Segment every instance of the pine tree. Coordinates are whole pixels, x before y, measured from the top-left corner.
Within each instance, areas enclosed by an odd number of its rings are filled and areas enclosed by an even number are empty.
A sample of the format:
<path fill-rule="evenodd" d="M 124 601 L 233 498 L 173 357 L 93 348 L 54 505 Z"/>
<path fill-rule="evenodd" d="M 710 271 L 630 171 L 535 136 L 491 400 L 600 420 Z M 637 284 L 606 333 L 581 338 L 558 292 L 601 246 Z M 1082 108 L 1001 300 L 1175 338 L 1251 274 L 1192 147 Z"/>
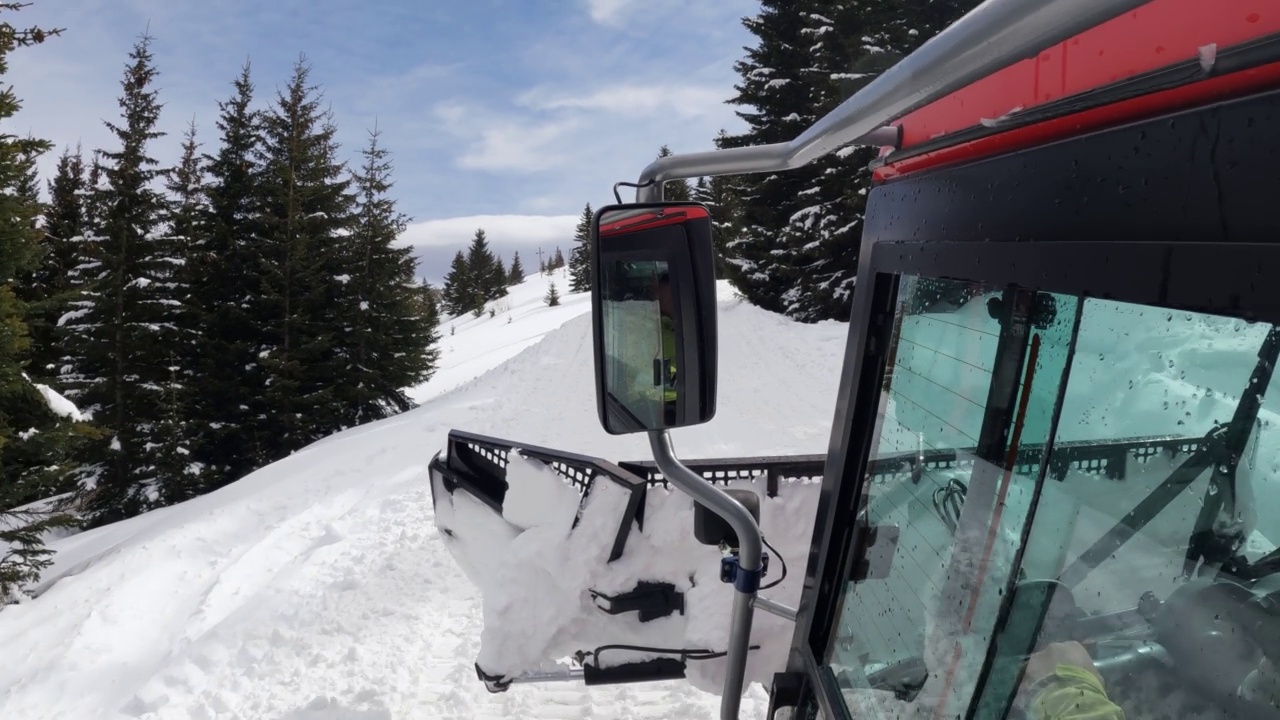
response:
<path fill-rule="evenodd" d="M 474 235 L 466 257 L 466 262 L 471 282 L 464 309 L 470 311 L 478 317 L 483 311 L 485 303 L 503 296 L 507 294 L 505 279 L 506 274 L 499 259 L 490 251 L 485 231 L 479 227 Z"/>
<path fill-rule="evenodd" d="M 42 254 L 40 262 L 22 283 L 21 299 L 29 305 L 28 322 L 31 340 L 31 359 L 27 372 L 39 382 L 52 383 L 57 376 L 61 354 L 57 321 L 66 312 L 72 299 L 71 274 L 77 262 L 78 247 L 85 225 L 84 211 L 85 177 L 83 162 L 78 147 L 74 155 L 67 148 L 59 159 L 53 180 L 48 185 L 50 201 L 44 212 Z"/>
<path fill-rule="evenodd" d="M 206 171 L 203 244 L 193 249 L 191 306 L 199 315 L 199 324 L 204 330 L 198 346 L 196 372 L 201 379 L 201 392 L 192 399 L 191 416 L 200 429 L 200 441 L 193 450 L 193 462 L 203 468 L 205 490 L 212 490 L 236 480 L 267 462 L 265 439 L 272 434 L 271 414 L 265 402 L 266 378 L 257 356 L 264 345 L 259 282 L 259 250 L 264 237 L 265 187 L 263 182 L 261 113 L 251 108 L 254 88 L 247 62 L 233 83 L 233 95 L 218 104 L 218 152 L 202 156 Z"/>
<path fill-rule="evenodd" d="M 0 217 L 6 221 L 0 224 L 0 549 L 0 603 L 9 600 L 25 584 L 36 580 L 51 561 L 51 553 L 43 544 L 44 531 L 71 522 L 67 516 L 44 511 L 15 509 L 33 500 L 49 496 L 72 480 L 75 469 L 68 456 L 74 451 L 76 427 L 56 415 L 22 370 L 28 361 L 29 341 L 26 320 L 27 306 L 17 296 L 14 286 L 40 266 L 43 234 L 35 228 L 35 219 L 42 209 L 33 200 L 30 186 L 35 157 L 49 149 L 48 142 L 0 135 Z M 0 78 L 7 74 L 9 54 L 18 48 L 42 42 L 48 34 L 40 29 L 17 30 L 7 21 L 0 36 Z M 21 108 L 11 85 L 0 86 L 0 120 L 8 120 Z M 21 10 L 20 3 L 0 3 L 0 13 Z"/>
<path fill-rule="evenodd" d="M 687 180 L 683 179 L 665 181 L 663 185 L 663 195 L 664 201 L 677 202 L 682 202 L 691 200 L 692 194 L 692 190 Z M 658 159 L 671 156 L 674 154 L 665 143 L 660 149 L 657 155 Z"/>
<path fill-rule="evenodd" d="M 560 305 L 560 296 L 554 281 L 550 281 L 547 292 L 544 298 L 544 302 L 549 306 L 556 306 Z"/>
<path fill-rule="evenodd" d="M 95 195 L 101 213 L 95 272 L 86 290 L 77 329 L 84 347 L 78 374 L 82 382 L 83 404 L 110 434 L 110 441 L 101 449 L 103 461 L 96 476 L 87 486 L 86 507 L 91 525 L 112 522 L 156 506 L 161 496 L 153 449 L 162 444 L 159 433 L 171 363 L 170 352 L 179 341 L 173 311 L 185 291 L 173 277 L 173 265 L 181 259 L 172 243 L 157 234 L 166 202 L 152 184 L 162 173 L 148 153 L 149 143 L 165 134 L 155 129 L 161 108 L 152 84 L 158 74 L 149 48 L 151 37 L 144 37 L 134 45 L 124 74 L 121 104 L 123 124 L 106 123 L 120 144 L 117 150 L 100 152 L 104 185 Z"/>
<path fill-rule="evenodd" d="M 560 248 L 557 246 L 553 257 L 549 267 L 551 269 L 559 269 L 565 267 L 566 262 Z"/>
<path fill-rule="evenodd" d="M 379 134 L 376 128 L 370 134 L 370 143 L 363 151 L 364 165 L 354 179 L 358 194 L 356 222 L 349 240 L 356 262 L 350 287 L 355 291 L 353 333 L 342 341 L 340 351 L 348 352 L 351 364 L 337 396 L 339 406 L 349 413 L 349 424 L 363 423 L 409 409 L 415 404 L 405 395 L 405 389 L 428 381 L 438 363 L 438 320 L 429 289 L 415 284 L 416 262 L 411 247 L 396 247 L 395 240 L 404 232 L 409 218 L 398 212 L 389 194 L 393 186 L 388 151 L 378 144 Z"/>
<path fill-rule="evenodd" d="M 812 84 L 812 59 L 809 50 L 814 40 L 806 34 L 810 13 L 826 4 L 818 0 L 762 0 L 759 15 L 742 20 L 746 27 L 759 41 L 735 67 L 741 76 L 731 103 L 743 107 L 736 113 L 749 127 L 744 134 L 718 136 L 717 145 L 723 148 L 789 142 L 816 120 L 815 88 Z M 805 242 L 789 231 L 793 218 L 808 204 L 801 191 L 812 186 L 821 171 L 811 166 L 782 173 L 736 176 L 728 180 L 730 191 L 741 201 L 741 234 L 726 243 L 727 277 L 749 302 L 775 312 L 785 312 L 795 300 L 803 270 L 798 255 Z"/>
<path fill-rule="evenodd" d="M 507 288 L 508 269 L 500 255 L 496 254 L 494 256 L 495 261 L 488 284 L 490 288 L 490 299 L 494 299 L 507 295 Z"/>
<path fill-rule="evenodd" d="M 725 277 L 728 271 L 726 260 L 727 246 L 736 240 L 740 232 L 739 226 L 740 222 L 738 202 L 732 191 L 728 178 L 721 176 L 708 178 L 699 178 L 693 189 L 692 199 L 706 206 L 711 214 L 713 229 L 713 241 L 716 253 L 716 277 Z"/>
<path fill-rule="evenodd" d="M 445 279 L 442 294 L 445 309 L 451 315 L 458 316 L 468 311 L 474 293 L 472 275 L 465 255 L 460 249 L 455 255 L 449 272 Z"/>
<path fill-rule="evenodd" d="M 507 283 L 509 286 L 521 283 L 525 280 L 525 275 L 518 251 L 514 251 L 512 262 L 508 272 Z"/>
<path fill-rule="evenodd" d="M 162 239 L 173 255 L 171 263 L 161 269 L 156 281 L 172 285 L 167 303 L 170 308 L 163 348 L 167 353 L 167 366 L 155 378 L 160 391 L 160 406 L 152 437 L 155 474 L 160 480 L 160 498 L 162 505 L 181 502 L 201 494 L 208 483 L 199 463 L 192 462 L 193 451 L 198 442 L 193 410 L 195 398 L 208 389 L 197 386 L 199 365 L 204 351 L 199 311 L 191 304 L 192 288 L 209 269 L 193 260 L 204 259 L 209 215 L 206 200 L 203 158 L 198 153 L 195 124 L 193 120 L 184 136 L 179 164 L 169 175 L 166 184 L 169 196 L 165 214 L 166 234 Z"/>
<path fill-rule="evenodd" d="M 257 321 L 265 336 L 258 357 L 266 376 L 265 400 L 272 434 L 261 439 L 269 461 L 279 459 L 344 426 L 344 410 L 334 402 L 334 391 L 344 380 L 348 359 L 332 351 L 335 335 L 351 322 L 347 304 L 353 296 L 350 287 L 352 262 L 348 237 L 352 225 L 355 199 L 350 191 L 351 179 L 337 157 L 336 130 L 316 88 L 309 84 L 310 69 L 303 57 L 295 64 L 293 76 L 277 96 L 263 123 L 264 224 L 259 267 L 261 291 L 255 300 Z"/>
<path fill-rule="evenodd" d="M 574 234 L 575 245 L 570 254 L 569 266 L 570 282 L 570 292 L 576 293 L 590 291 L 592 278 L 591 274 L 592 258 L 590 239 L 590 235 L 593 218 L 591 206 L 587 203 L 580 218 Z"/>

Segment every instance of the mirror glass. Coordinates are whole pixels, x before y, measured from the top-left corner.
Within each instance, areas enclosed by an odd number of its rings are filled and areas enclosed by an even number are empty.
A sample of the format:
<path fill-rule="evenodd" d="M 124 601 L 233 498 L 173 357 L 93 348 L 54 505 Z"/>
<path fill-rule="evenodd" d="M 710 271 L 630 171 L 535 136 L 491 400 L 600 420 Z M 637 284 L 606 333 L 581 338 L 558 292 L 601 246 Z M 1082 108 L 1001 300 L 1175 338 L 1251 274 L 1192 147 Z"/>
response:
<path fill-rule="evenodd" d="M 605 354 L 605 386 L 610 400 L 620 406 L 613 409 L 624 427 L 631 426 L 638 430 L 673 426 L 676 421 L 677 379 L 675 305 L 672 294 L 669 263 L 659 260 L 614 260 L 605 262 L 601 268 L 603 293 L 601 308 Z"/>
<path fill-rule="evenodd" d="M 593 323 L 598 409 L 603 427 L 613 435 L 682 427 L 707 422 L 715 413 L 716 322 L 714 256 L 709 211 L 698 203 L 612 205 L 601 209 L 593 221 Z"/>

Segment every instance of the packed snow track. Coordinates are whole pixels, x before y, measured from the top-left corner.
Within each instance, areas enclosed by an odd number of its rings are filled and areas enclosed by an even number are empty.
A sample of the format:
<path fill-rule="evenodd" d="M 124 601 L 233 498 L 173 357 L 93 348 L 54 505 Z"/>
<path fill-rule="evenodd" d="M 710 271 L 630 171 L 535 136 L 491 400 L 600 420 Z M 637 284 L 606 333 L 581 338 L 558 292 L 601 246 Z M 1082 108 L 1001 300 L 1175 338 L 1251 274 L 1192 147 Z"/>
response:
<path fill-rule="evenodd" d="M 454 427 L 623 460 L 649 457 L 644 437 L 609 437 L 598 426 L 593 395 L 591 330 L 582 295 L 568 295 L 560 308 L 541 305 L 548 278 L 535 276 L 513 289 L 508 312 L 461 322 L 450 343 L 462 347 L 469 332 L 495 349 L 517 343 L 524 349 L 497 364 L 484 347 L 470 347 L 482 360 L 468 379 L 465 362 L 443 357 L 445 388 L 421 387 L 422 408 L 335 435 L 215 493 L 133 519 L 53 542 L 59 553 L 36 598 L 0 611 L 0 645 L 10 660 L 0 665 L 0 718 L 13 719 L 388 720 L 406 718 L 714 718 L 719 698 L 682 683 L 585 688 L 579 685 L 518 686 L 501 695 L 489 695 L 474 673 L 482 629 L 481 598 L 444 546 L 432 515 L 426 466 Z M 827 443 L 846 325 L 799 325 L 725 297 L 721 302 L 722 344 L 721 412 L 712 424 L 675 433 L 676 449 L 692 456 L 821 452 Z M 744 700 L 742 718 L 763 717 L 768 702 L 763 687 L 753 686 Z"/>

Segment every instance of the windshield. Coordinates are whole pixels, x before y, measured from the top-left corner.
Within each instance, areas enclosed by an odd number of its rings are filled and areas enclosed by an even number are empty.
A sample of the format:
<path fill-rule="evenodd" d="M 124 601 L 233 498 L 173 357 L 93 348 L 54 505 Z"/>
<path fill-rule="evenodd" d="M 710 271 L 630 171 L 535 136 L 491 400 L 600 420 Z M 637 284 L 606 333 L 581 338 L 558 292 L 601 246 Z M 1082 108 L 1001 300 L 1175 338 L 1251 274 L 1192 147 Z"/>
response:
<path fill-rule="evenodd" d="M 1271 326 L 1200 314 L 946 280 L 903 278 L 860 518 L 873 528 L 896 528 L 891 565 L 848 581 L 827 662 L 854 713 L 875 711 L 889 717 L 1003 717 L 1018 704 L 1027 656 L 1056 641 L 1084 641 L 1112 700 L 1130 713 L 1159 703 L 1174 708 L 1169 717 L 1201 717 L 1186 708 L 1202 705 L 1220 716 L 1238 716 L 1240 690 L 1262 665 L 1260 645 L 1243 639 L 1259 627 L 1252 589 L 1225 611 L 1203 612 L 1198 583 L 1254 588 L 1269 569 L 1280 534 L 1280 499 L 1256 491 L 1280 465 L 1277 404 L 1264 397 L 1278 345 Z M 1218 667 L 1206 672 L 1204 656 L 1215 656 Z"/>

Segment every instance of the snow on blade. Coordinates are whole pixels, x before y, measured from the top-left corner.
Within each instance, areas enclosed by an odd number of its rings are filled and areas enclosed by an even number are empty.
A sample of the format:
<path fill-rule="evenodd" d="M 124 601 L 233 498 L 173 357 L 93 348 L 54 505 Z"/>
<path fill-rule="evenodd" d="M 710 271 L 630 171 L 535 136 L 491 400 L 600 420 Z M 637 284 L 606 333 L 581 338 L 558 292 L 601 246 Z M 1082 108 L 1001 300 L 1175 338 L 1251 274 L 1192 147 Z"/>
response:
<path fill-rule="evenodd" d="M 539 462 L 512 455 L 507 476 L 509 488 L 500 517 L 463 490 L 450 494 L 436 487 L 437 527 L 445 533 L 447 546 L 481 590 L 484 603 L 484 631 L 477 663 L 488 676 L 511 677 L 546 669 L 558 659 L 604 646 L 622 644 L 650 648 L 725 651 L 734 589 L 719 579 L 721 550 L 698 543 L 694 536 L 694 502 L 681 492 L 654 487 L 647 490 L 643 529 L 632 527 L 621 558 L 608 562 L 630 493 L 609 479 L 598 476 L 585 500 L 555 472 Z M 763 484 L 741 481 L 730 486 L 752 490 L 761 496 L 761 527 L 769 541 L 792 567 L 807 555 L 820 485 L 816 482 L 783 484 L 776 499 L 764 497 Z M 752 644 L 760 647 L 749 656 L 748 681 L 766 684 L 785 664 L 793 629 L 792 623 L 761 612 L 753 624 Z M 602 611 L 610 597 L 636 589 L 638 582 L 668 583 L 684 596 L 684 611 L 642 623 L 634 612 L 612 616 Z M 724 660 L 690 660 L 686 677 L 695 687 L 718 694 L 724 683 Z M 798 604 L 803 574 L 793 570 L 779 586 L 762 592 L 766 597 L 793 606 Z M 594 659 L 592 665 L 607 667 L 673 655 L 633 650 L 613 650 Z M 780 577 L 780 559 L 774 556 L 766 584 Z"/>

